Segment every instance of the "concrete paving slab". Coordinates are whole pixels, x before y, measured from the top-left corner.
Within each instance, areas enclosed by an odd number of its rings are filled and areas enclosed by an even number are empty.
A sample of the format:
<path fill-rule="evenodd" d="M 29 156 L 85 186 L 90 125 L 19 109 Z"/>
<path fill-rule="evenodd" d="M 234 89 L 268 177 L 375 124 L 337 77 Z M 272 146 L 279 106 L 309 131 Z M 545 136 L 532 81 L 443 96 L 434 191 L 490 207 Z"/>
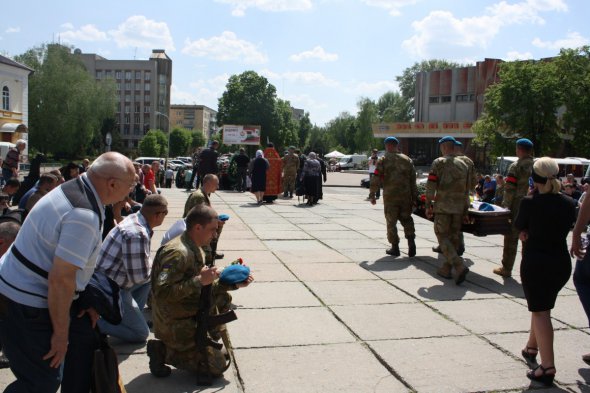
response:
<path fill-rule="evenodd" d="M 349 231 L 349 228 L 339 224 L 333 223 L 329 223 L 313 224 L 298 224 L 297 226 L 301 229 L 307 232 L 314 230 L 317 231 Z"/>
<path fill-rule="evenodd" d="M 275 393 L 328 392 L 353 393 L 384 393 L 407 392 L 407 388 L 385 369 L 377 360 L 369 350 L 357 343 L 350 344 L 320 345 L 300 347 L 236 350 L 235 355 L 240 367 L 240 371 L 243 376 L 245 391 L 249 393 L 266 393 L 270 391 Z"/>
<path fill-rule="evenodd" d="M 277 257 L 270 251 L 266 250 L 265 251 L 259 250 L 225 250 L 221 248 L 219 250 L 224 252 L 225 256 L 220 262 L 219 260 L 215 263 L 219 266 L 225 266 L 238 258 L 242 258 L 246 264 L 252 268 L 254 265 L 263 264 L 279 264 L 281 263 Z"/>
<path fill-rule="evenodd" d="M 405 339 L 409 338 L 430 337 L 450 335 L 462 335 L 469 334 L 466 330 L 449 321 L 431 309 L 420 303 L 412 303 L 402 304 L 335 306 L 331 307 L 342 321 L 364 340 Z"/>
<path fill-rule="evenodd" d="M 366 238 L 362 239 L 355 239 L 352 241 L 349 239 L 322 239 L 323 243 L 332 248 L 341 251 L 347 249 L 362 250 L 369 249 L 369 250 L 382 248 L 384 244 L 381 242 L 371 239 Z"/>
<path fill-rule="evenodd" d="M 333 231 L 319 230 L 308 230 L 307 233 L 317 239 L 323 241 L 328 239 L 351 240 L 365 240 L 369 239 L 364 235 L 354 231 L 346 230 Z"/>
<path fill-rule="evenodd" d="M 259 251 L 268 250 L 265 246 L 260 240 L 256 239 L 225 239 L 223 235 L 220 238 L 218 249 L 223 250 L 255 250 Z"/>
<path fill-rule="evenodd" d="M 245 308 L 267 308 L 290 307 L 305 307 L 322 306 L 316 297 L 312 295 L 304 285 L 298 282 L 258 282 L 251 285 L 246 289 L 237 291 L 235 297 L 234 303 L 240 305 Z"/>
<path fill-rule="evenodd" d="M 252 223 L 248 225 L 255 234 L 262 231 L 295 231 L 300 229 L 295 225 L 287 221 L 283 224 L 262 224 Z"/>
<path fill-rule="evenodd" d="M 299 230 L 293 230 L 289 231 L 285 230 L 274 230 L 276 231 L 268 230 L 259 230 L 255 232 L 257 237 L 261 240 L 309 240 L 313 239 L 313 237 Z"/>
<path fill-rule="evenodd" d="M 361 262 L 360 266 L 383 279 L 391 280 L 416 279 L 428 279 L 436 276 L 436 268 L 428 263 L 424 262 L 421 258 L 414 258 L 402 257 L 394 259 L 393 257 L 387 256 L 373 261 Z"/>
<path fill-rule="evenodd" d="M 386 232 L 386 225 L 381 223 L 377 223 L 371 220 L 359 217 L 345 217 L 343 218 L 335 218 L 330 221 L 334 222 L 355 230 L 376 230 L 380 229 Z"/>
<path fill-rule="evenodd" d="M 395 258 L 387 255 L 385 252 L 388 248 L 385 244 L 380 247 L 378 247 L 371 249 L 347 249 L 339 250 L 341 254 L 346 256 L 351 260 L 358 262 L 373 262 L 373 261 L 385 259 L 392 262 L 402 261 L 404 257 Z"/>
<path fill-rule="evenodd" d="M 440 277 L 428 277 L 428 278 L 396 280 L 389 281 L 397 287 L 415 296 L 423 301 L 448 301 L 466 299 L 501 298 L 500 294 L 491 291 L 468 282 L 464 283 L 458 287 L 452 280 L 446 280 Z"/>
<path fill-rule="evenodd" d="M 460 301 L 431 303 L 433 307 L 437 309 L 443 314 L 474 332 L 480 334 L 506 332 L 519 332 L 528 331 L 530 327 L 530 314 L 525 305 L 517 303 L 508 299 L 481 299 L 479 300 L 464 300 Z M 554 328 L 560 328 L 565 327 L 561 323 L 555 321 Z"/>
<path fill-rule="evenodd" d="M 519 389 L 528 385 L 523 365 L 482 340 L 474 336 L 465 336 L 461 337 L 443 337 L 403 340 L 370 342 L 369 345 L 418 392 L 468 392 L 497 391 L 507 389 Z"/>
<path fill-rule="evenodd" d="M 315 240 L 288 240 L 284 241 L 276 240 L 263 241 L 265 245 L 277 255 L 281 261 L 288 264 L 293 263 L 330 262 L 347 262 L 349 259 L 336 251 L 329 248 Z"/>
<path fill-rule="evenodd" d="M 232 322 L 230 333 L 234 347 L 238 349 L 245 348 L 287 346 L 319 344 L 348 343 L 356 341 L 352 334 L 326 309 L 322 307 L 307 308 L 245 309 L 238 312 L 238 321 Z"/>
<path fill-rule="evenodd" d="M 364 269 L 354 262 L 343 262 L 338 264 L 330 263 L 312 263 L 290 264 L 289 268 L 300 280 L 305 282 L 322 281 L 340 281 L 363 280 L 377 280 L 377 277 Z"/>
<path fill-rule="evenodd" d="M 555 307 L 551 312 L 552 317 L 572 326 L 579 328 L 587 328 L 589 324 L 588 319 L 577 294 L 565 294 L 563 290 L 562 290 L 556 301 Z"/>
<path fill-rule="evenodd" d="M 575 385 L 582 384 L 587 385 L 586 392 L 590 386 L 590 368 L 582 361 L 581 356 L 586 353 L 590 352 L 590 337 L 586 334 L 577 330 L 568 329 L 554 331 L 554 347 L 555 365 L 557 370 L 556 379 L 560 384 L 571 385 Z M 485 337 L 519 359 L 521 358 L 521 350 L 525 347 L 528 337 L 528 333 L 516 333 L 512 334 L 504 334 L 486 335 Z M 521 364 L 520 369 L 523 376 L 527 370 L 523 360 Z M 540 354 L 537 359 L 541 361 Z"/>
<path fill-rule="evenodd" d="M 299 281 L 284 265 L 280 264 L 257 264 L 249 265 L 251 273 L 254 277 L 257 284 L 263 282 L 272 282 L 295 281 Z"/>
<path fill-rule="evenodd" d="M 377 281 L 373 280 L 361 281 L 322 281 L 308 282 L 307 284 L 312 291 L 327 305 L 352 305 L 375 304 L 408 303 L 415 302 L 416 300 L 383 281 Z"/>

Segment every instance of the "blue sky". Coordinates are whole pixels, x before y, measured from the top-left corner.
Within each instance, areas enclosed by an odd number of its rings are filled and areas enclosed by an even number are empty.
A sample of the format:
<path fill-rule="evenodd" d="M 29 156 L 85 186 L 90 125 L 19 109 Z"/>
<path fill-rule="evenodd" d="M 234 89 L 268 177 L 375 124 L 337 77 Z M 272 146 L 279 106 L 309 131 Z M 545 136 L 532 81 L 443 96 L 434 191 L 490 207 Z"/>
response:
<path fill-rule="evenodd" d="M 251 69 L 265 76 L 277 89 L 278 96 L 309 112 L 313 123 L 322 125 L 345 111 L 356 113 L 356 104 L 361 97 L 376 99 L 388 90 L 398 90 L 394 77 L 417 61 L 438 57 L 470 64 L 485 58 L 518 59 L 550 57 L 558 54 L 560 47 L 577 47 L 590 44 L 590 0 L 508 0 L 504 1 L 472 0 L 437 1 L 423 0 L 171 0 L 167 2 L 147 0 L 105 0 L 90 2 L 67 0 L 46 1 L 34 0 L 26 3 L 26 9 L 0 20 L 0 53 L 13 56 L 42 43 L 57 40 L 81 49 L 84 53 L 97 53 L 109 59 L 148 58 L 152 48 L 164 48 L 173 61 L 172 102 L 179 104 L 203 104 L 215 109 L 229 76 Z"/>

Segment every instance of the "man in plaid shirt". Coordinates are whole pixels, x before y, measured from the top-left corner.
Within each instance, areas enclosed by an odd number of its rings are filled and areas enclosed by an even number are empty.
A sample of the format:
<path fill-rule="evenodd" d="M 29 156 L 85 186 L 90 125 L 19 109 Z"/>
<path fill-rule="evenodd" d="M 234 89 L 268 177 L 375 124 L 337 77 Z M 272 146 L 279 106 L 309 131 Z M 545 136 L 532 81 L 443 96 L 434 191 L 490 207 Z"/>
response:
<path fill-rule="evenodd" d="M 118 284 L 121 289 L 120 295 L 123 303 L 123 321 L 118 325 L 113 325 L 101 319 L 97 322 L 101 332 L 128 342 L 145 342 L 150 332 L 142 311 L 146 303 L 150 288 L 150 274 L 151 270 L 150 253 L 150 243 L 154 228 L 161 225 L 168 212 L 166 199 L 162 196 L 157 194 L 147 195 L 139 212 L 128 216 L 110 231 L 104 240 L 98 257 L 96 270 L 103 272 Z"/>

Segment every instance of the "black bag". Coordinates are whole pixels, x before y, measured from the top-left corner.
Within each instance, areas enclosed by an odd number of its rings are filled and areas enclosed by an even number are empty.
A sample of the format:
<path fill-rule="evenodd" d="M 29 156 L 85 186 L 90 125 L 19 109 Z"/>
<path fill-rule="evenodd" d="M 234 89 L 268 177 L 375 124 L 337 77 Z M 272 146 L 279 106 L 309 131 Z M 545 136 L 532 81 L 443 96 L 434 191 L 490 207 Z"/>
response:
<path fill-rule="evenodd" d="M 121 380 L 118 367 L 118 362 L 116 354 L 113 348 L 108 343 L 106 336 L 97 332 L 100 337 L 100 347 L 94 353 L 92 373 L 91 393 L 127 393 Z"/>
<path fill-rule="evenodd" d="M 122 300 L 120 296 L 120 289 L 116 282 L 109 278 L 102 271 L 95 271 L 93 274 L 84 291 L 79 293 L 79 298 L 77 302 L 79 308 L 83 309 L 94 308 L 101 317 L 106 321 L 112 324 L 117 325 L 121 323 L 123 314 Z"/>

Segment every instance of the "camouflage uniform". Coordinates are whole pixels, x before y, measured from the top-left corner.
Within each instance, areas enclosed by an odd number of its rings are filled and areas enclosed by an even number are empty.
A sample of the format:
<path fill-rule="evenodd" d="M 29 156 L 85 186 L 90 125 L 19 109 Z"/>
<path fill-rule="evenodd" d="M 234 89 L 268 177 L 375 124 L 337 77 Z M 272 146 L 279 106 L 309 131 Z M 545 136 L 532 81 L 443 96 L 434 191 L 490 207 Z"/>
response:
<path fill-rule="evenodd" d="M 426 190 L 426 199 L 427 207 L 434 205 L 434 230 L 443 254 L 446 260 L 443 265 L 443 269 L 449 272 L 451 267 L 463 267 L 463 262 L 456 252 L 460 245 L 460 236 L 462 220 L 468 209 L 468 192 L 467 188 L 471 183 L 468 166 L 464 161 L 451 155 L 438 158 L 434 161 L 428 178 Z"/>
<path fill-rule="evenodd" d="M 416 184 L 416 174 L 414 166 L 410 158 L 402 153 L 392 152 L 394 153 L 387 152 L 384 156 L 379 159 L 376 166 L 375 175 L 371 178 L 369 199 L 374 199 L 376 194 L 382 186 L 383 190 L 384 211 L 387 224 L 387 234 L 388 240 L 394 248 L 398 246 L 400 240 L 397 231 L 396 224 L 399 219 L 403 227 L 406 239 L 415 239 L 415 230 L 412 215 L 413 206 L 417 199 L 418 195 Z"/>
<path fill-rule="evenodd" d="M 504 193 L 502 203 L 502 207 L 509 209 L 511 212 L 511 219 L 513 224 L 517 216 L 522 198 L 528 194 L 529 186 L 529 179 L 532 173 L 533 161 L 533 157 L 529 157 L 519 158 L 515 163 L 511 164 L 508 170 L 508 174 L 505 180 Z M 515 260 L 518 246 L 519 230 L 512 225 L 510 233 L 504 235 L 504 243 L 502 263 L 505 272 L 509 274 L 512 270 Z"/>
<path fill-rule="evenodd" d="M 206 255 L 204 250 L 196 245 L 185 233 L 159 249 L 153 264 L 151 280 L 152 290 L 152 312 L 155 337 L 163 342 L 166 348 L 165 363 L 172 365 L 177 368 L 203 373 L 207 372 L 202 363 L 202 355 L 197 349 L 195 337 L 196 332 L 195 325 L 202 285 L 196 278 L 205 264 Z M 215 280 L 212 287 L 213 298 L 211 314 L 221 313 L 230 310 L 231 296 L 226 292 L 232 288 Z M 223 353 L 215 348 L 207 346 L 210 373 L 214 376 L 221 376 L 225 370 L 227 362 Z M 212 338 L 216 338 L 216 334 L 212 334 Z"/>
<path fill-rule="evenodd" d="M 478 182 L 477 179 L 474 162 L 467 156 L 463 154 L 455 156 L 456 158 L 461 160 L 467 165 L 468 169 L 468 185 L 467 192 L 468 190 L 467 199 L 467 209 L 471 203 L 469 199 L 470 194 L 475 192 L 475 188 Z M 465 249 L 464 236 L 462 230 L 459 233 L 459 239 L 460 245 L 458 249 L 460 255 L 462 255 Z"/>
<path fill-rule="evenodd" d="M 211 205 L 209 195 L 201 188 L 191 193 L 186 202 L 183 215 L 183 218 L 187 216 L 190 210 L 197 205 L 201 204 L 205 204 L 211 208 Z M 217 237 L 211 240 L 209 247 L 205 249 L 209 252 L 216 253 L 218 241 L 223 228 L 220 224 L 217 229 Z"/>
<path fill-rule="evenodd" d="M 300 162 L 297 154 L 287 154 L 282 158 L 283 166 L 283 188 L 284 196 L 288 196 L 289 193 L 292 196 L 295 191 L 296 180 Z"/>

